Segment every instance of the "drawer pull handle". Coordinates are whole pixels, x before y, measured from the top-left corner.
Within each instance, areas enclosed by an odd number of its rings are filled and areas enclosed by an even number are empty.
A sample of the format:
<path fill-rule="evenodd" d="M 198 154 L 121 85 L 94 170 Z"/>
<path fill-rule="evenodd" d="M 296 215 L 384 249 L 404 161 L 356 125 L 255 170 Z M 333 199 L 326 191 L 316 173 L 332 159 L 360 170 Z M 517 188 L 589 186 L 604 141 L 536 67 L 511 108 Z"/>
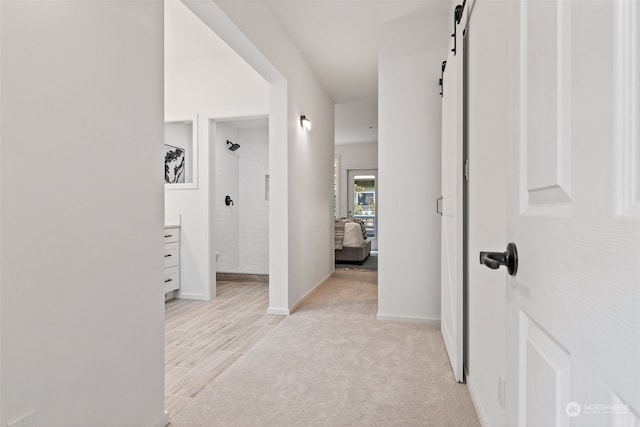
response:
<path fill-rule="evenodd" d="M 165 259 L 166 257 L 170 257 L 173 255 L 169 254 L 165 254 Z"/>
<path fill-rule="evenodd" d="M 167 283 L 172 281 L 172 279 L 167 279 L 163 282 Z"/>
<path fill-rule="evenodd" d="M 168 235 L 163 236 L 166 238 L 168 238 L 174 236 L 171 234 Z"/>

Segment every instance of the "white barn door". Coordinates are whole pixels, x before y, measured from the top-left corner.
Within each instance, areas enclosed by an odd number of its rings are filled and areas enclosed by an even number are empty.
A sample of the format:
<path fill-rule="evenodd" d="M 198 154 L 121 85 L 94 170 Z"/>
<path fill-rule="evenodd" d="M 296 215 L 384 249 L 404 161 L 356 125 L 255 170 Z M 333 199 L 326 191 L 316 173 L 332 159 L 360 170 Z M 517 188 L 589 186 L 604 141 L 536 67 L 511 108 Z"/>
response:
<path fill-rule="evenodd" d="M 510 7 L 513 41 L 510 51 L 509 83 L 513 116 L 507 118 L 510 128 L 507 237 L 518 246 L 519 264 L 517 275 L 507 278 L 507 343 L 506 424 L 512 426 L 638 426 L 640 410 L 640 145 L 638 132 L 640 88 L 640 8 L 635 0 L 587 2 L 555 1 L 514 1 Z"/>
<path fill-rule="evenodd" d="M 456 52 L 449 53 L 443 74 L 442 89 L 442 152 L 441 175 L 442 197 L 440 209 L 441 215 L 441 331 L 456 381 L 463 382 L 463 357 L 464 353 L 463 324 L 463 171 L 463 43 L 462 31 L 463 23 L 458 25 Z"/>

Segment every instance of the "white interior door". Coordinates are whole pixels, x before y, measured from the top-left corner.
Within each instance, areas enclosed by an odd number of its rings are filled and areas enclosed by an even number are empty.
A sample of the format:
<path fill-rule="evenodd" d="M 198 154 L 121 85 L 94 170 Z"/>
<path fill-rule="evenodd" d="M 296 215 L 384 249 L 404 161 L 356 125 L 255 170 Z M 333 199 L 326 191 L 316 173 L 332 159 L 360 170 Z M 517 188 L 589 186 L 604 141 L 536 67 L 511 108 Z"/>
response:
<path fill-rule="evenodd" d="M 456 381 L 463 382 L 464 343 L 463 336 L 463 133 L 463 53 L 462 30 L 459 30 L 460 34 L 456 44 L 456 53 L 450 52 L 443 75 L 442 88 L 442 144 L 441 183 L 442 187 L 441 218 L 441 331 Z"/>
<path fill-rule="evenodd" d="M 518 245 L 519 269 L 516 276 L 507 279 L 507 426 L 640 426 L 640 225 L 640 148 L 638 128 L 640 72 L 639 8 L 635 0 L 611 2 L 553 1 L 514 2 L 510 7 L 513 41 L 510 51 L 510 88 L 513 116 L 506 119 L 512 125 L 509 159 L 507 237 Z"/>

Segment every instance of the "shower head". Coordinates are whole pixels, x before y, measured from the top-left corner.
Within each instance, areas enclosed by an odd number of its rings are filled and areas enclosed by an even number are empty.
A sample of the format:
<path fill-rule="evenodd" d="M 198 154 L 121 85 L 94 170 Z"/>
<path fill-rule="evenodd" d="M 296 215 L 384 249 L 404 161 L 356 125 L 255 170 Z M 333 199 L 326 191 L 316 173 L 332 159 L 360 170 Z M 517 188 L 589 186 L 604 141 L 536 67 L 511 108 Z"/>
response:
<path fill-rule="evenodd" d="M 238 144 L 232 143 L 231 141 L 227 140 L 228 149 L 231 151 L 236 151 L 241 146 Z"/>

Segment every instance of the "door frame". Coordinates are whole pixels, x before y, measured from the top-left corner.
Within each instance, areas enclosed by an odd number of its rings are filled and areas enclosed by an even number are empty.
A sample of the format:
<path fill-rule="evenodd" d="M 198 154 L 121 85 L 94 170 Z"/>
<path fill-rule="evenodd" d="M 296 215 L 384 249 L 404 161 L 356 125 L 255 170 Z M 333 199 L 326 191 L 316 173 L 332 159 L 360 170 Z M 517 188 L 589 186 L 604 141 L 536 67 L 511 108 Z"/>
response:
<path fill-rule="evenodd" d="M 469 155 L 468 132 L 468 48 L 467 26 L 469 21 L 468 17 L 463 30 L 463 75 L 462 80 L 463 84 L 462 127 L 463 136 L 462 147 L 463 176 L 462 201 L 462 235 L 461 242 L 463 250 L 462 263 L 462 275 L 463 311 L 462 315 L 463 331 L 463 383 L 466 383 L 466 376 L 468 375 L 469 361 L 469 339 L 468 335 L 469 325 L 469 237 L 468 229 L 469 225 Z"/>

